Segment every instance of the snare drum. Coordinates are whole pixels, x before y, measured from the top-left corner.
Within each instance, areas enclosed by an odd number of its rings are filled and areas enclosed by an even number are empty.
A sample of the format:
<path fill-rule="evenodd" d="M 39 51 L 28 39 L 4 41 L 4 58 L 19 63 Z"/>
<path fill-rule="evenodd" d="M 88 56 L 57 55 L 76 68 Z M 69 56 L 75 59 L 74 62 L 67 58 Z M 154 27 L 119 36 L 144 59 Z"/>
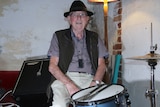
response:
<path fill-rule="evenodd" d="M 71 97 L 73 101 L 72 100 L 73 104 L 73 107 L 127 107 L 126 103 L 126 99 L 124 94 L 125 92 L 124 86 L 120 85 L 102 85 L 101 87 L 95 86 L 83 89 L 72 95 L 72 97 Z M 92 93 L 93 95 L 90 94 Z M 94 94 L 93 92 L 94 90 Z"/>

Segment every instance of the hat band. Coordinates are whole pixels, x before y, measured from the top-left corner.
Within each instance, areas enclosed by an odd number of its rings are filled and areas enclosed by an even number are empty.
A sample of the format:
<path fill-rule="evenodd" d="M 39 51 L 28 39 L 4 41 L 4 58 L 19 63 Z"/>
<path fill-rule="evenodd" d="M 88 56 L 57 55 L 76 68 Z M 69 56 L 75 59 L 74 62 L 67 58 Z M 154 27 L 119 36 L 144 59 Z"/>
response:
<path fill-rule="evenodd" d="M 87 13 L 87 9 L 82 7 L 77 7 L 70 9 L 70 12 L 75 11 L 86 11 Z"/>

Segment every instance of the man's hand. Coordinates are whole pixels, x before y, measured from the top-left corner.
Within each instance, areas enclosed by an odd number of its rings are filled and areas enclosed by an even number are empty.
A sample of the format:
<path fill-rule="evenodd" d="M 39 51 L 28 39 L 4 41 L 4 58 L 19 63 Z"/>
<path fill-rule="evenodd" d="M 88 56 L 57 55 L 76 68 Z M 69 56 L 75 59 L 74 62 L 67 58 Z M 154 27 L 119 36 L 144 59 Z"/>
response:
<path fill-rule="evenodd" d="M 68 83 L 70 84 L 66 84 L 66 86 L 69 92 L 70 96 L 71 96 L 75 93 L 81 89 L 77 88 L 79 87 L 72 83 Z"/>

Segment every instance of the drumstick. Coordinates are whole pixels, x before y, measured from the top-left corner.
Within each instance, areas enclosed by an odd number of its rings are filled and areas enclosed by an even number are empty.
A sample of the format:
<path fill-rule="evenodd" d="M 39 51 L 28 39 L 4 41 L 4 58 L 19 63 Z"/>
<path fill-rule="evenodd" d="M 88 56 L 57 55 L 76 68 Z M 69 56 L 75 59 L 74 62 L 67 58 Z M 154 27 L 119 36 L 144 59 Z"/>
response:
<path fill-rule="evenodd" d="M 88 98 L 89 95 L 93 93 L 105 84 L 102 84 L 100 85 L 93 90 L 87 94 L 80 97 L 74 100 L 82 100 Z"/>
<path fill-rule="evenodd" d="M 93 95 L 91 94 L 88 96 L 82 99 L 84 100 L 88 100 L 92 99 L 95 95 L 99 93 L 108 87 L 109 86 L 106 86 L 96 92 L 94 93 L 93 91 Z M 96 91 L 96 90 L 95 89 L 95 91 Z"/>

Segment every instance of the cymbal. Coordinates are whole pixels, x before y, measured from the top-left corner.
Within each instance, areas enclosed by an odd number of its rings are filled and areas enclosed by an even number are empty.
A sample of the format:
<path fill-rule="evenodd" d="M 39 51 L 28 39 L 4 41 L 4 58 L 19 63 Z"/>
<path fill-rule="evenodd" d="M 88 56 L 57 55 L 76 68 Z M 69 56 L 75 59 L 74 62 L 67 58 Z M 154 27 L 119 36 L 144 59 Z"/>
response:
<path fill-rule="evenodd" d="M 147 54 L 143 56 L 138 56 L 127 58 L 127 59 L 140 60 L 155 60 L 153 59 L 157 60 L 160 59 L 160 54 L 155 54 L 157 53 L 152 54 L 148 53 L 150 54 Z"/>

